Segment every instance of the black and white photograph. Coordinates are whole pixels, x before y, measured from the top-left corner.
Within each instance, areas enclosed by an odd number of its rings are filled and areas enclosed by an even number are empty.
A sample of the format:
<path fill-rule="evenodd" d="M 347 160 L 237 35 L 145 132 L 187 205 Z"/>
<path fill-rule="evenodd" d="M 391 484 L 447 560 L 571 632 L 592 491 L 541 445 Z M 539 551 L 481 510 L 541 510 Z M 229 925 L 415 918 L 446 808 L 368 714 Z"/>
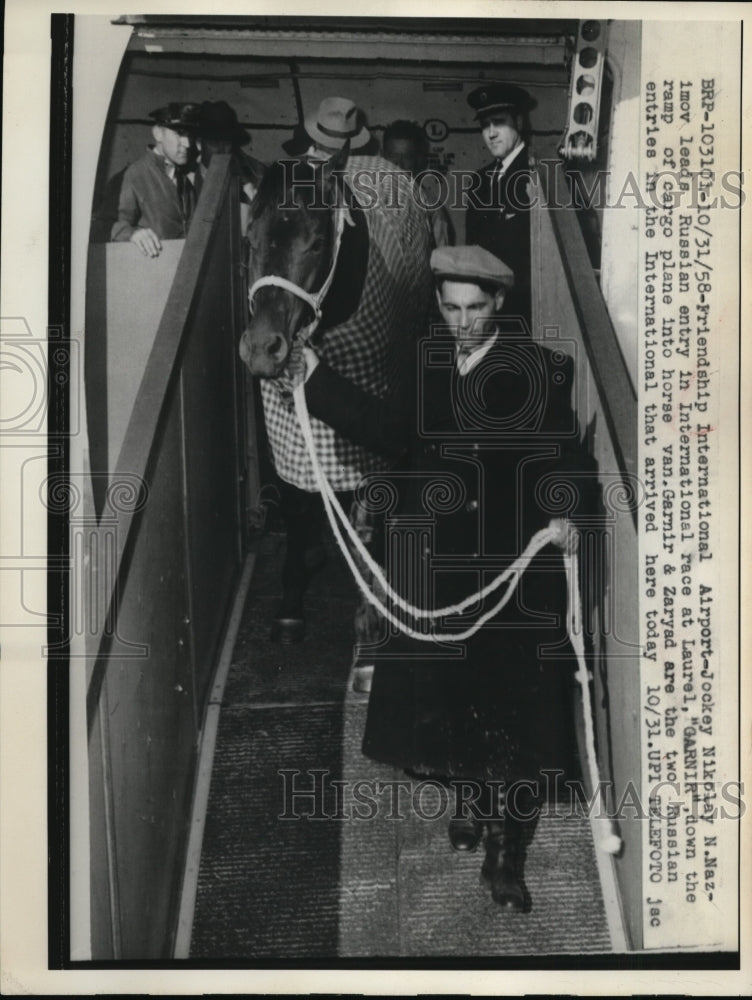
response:
<path fill-rule="evenodd" d="M 16 2 L 7 7 L 4 87 L 2 346 L 3 583 L 4 907 L 31 911 L 4 929 L 3 992 L 478 992 L 749 992 L 746 784 L 750 754 L 744 663 L 744 411 L 745 107 L 743 29 L 747 5 L 489 4 L 396 7 L 232 5 L 119 14 L 84 4 L 25 16 Z M 37 98 L 24 94 L 24 76 L 46 83 Z"/>

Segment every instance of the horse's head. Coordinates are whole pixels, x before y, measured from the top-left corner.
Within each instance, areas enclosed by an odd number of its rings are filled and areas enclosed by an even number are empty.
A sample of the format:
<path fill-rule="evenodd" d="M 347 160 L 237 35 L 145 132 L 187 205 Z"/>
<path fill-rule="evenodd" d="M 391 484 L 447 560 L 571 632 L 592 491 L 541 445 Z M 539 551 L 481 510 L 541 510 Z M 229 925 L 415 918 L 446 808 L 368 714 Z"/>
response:
<path fill-rule="evenodd" d="M 253 210 L 247 233 L 248 249 L 248 286 L 250 291 L 259 279 L 271 276 L 283 279 L 305 293 L 314 294 L 322 287 L 333 265 L 335 237 L 334 207 L 341 197 L 335 172 L 345 165 L 349 149 L 345 148 L 327 163 L 316 165 L 294 161 L 276 163 L 265 175 L 253 204 Z M 263 377 L 278 377 L 285 368 L 293 341 L 300 329 L 314 319 L 314 309 L 306 299 L 289 288 L 273 284 L 263 284 L 254 291 L 251 303 L 251 317 L 240 343 L 240 355 L 252 374 Z"/>

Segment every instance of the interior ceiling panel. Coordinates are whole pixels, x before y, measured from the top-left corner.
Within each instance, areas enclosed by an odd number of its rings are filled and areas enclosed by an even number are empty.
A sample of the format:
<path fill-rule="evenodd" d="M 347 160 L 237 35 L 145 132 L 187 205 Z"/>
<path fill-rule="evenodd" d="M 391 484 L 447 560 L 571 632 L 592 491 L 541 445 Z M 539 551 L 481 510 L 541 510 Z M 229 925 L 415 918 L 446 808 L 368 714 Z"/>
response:
<path fill-rule="evenodd" d="M 496 60 L 508 63 L 540 66 L 561 65 L 569 38 L 575 33 L 577 22 L 569 20 L 472 19 L 243 17 L 144 16 L 121 17 L 118 23 L 132 24 L 135 32 L 130 47 L 150 52 L 234 55 L 259 58 L 288 57 L 293 53 L 313 58 L 333 58 L 345 52 L 352 58 L 443 62 Z"/>
<path fill-rule="evenodd" d="M 334 30 L 363 31 L 388 31 L 398 33 L 416 33 L 437 32 L 453 34 L 469 34 L 552 37 L 574 33 L 578 22 L 574 19 L 465 18 L 367 17 L 194 15 L 125 15 L 117 19 L 114 23 L 170 28 L 182 27 L 194 30 L 202 28 L 245 31 L 251 28 L 270 30 L 288 29 L 292 26 L 314 32 L 326 32 Z"/>

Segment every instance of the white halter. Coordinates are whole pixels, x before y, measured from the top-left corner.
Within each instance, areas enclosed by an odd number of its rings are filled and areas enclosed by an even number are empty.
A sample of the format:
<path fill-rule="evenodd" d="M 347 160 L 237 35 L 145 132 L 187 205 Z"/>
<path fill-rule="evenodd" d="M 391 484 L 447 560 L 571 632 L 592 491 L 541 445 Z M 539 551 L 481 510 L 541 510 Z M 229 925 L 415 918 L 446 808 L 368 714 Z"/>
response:
<path fill-rule="evenodd" d="M 254 308 L 254 298 L 260 288 L 268 286 L 280 287 L 306 302 L 313 309 L 314 319 L 296 335 L 305 345 L 312 336 L 320 323 L 322 313 L 321 306 L 332 283 L 337 264 L 345 224 L 350 226 L 355 225 L 347 205 L 336 205 L 333 210 L 335 214 L 335 236 L 332 263 L 327 277 L 319 290 L 311 293 L 284 277 L 277 275 L 266 275 L 257 279 L 249 289 L 248 294 L 249 309 L 252 315 Z"/>

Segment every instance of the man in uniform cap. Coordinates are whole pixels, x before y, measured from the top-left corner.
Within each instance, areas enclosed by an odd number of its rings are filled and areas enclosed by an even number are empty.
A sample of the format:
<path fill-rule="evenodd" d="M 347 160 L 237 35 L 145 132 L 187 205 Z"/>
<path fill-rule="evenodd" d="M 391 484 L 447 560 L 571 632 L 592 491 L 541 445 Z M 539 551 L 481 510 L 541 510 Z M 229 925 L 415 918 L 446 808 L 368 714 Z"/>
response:
<path fill-rule="evenodd" d="M 480 127 L 483 141 L 494 159 L 479 170 L 480 184 L 470 195 L 466 215 L 466 242 L 483 246 L 511 267 L 516 277 L 515 292 L 507 298 L 505 312 L 521 315 L 529 325 L 531 316 L 530 281 L 530 230 L 528 185 L 530 174 L 524 135 L 526 114 L 535 105 L 527 92 L 510 83 L 489 83 L 472 91 L 468 96 L 468 102 Z"/>
<path fill-rule="evenodd" d="M 352 439 L 403 464 L 393 483 L 395 503 L 389 513 L 390 542 L 383 550 L 403 554 L 387 571 L 397 590 L 418 607 L 445 607 L 473 593 L 521 555 L 533 535 L 559 514 L 545 503 L 570 472 L 579 472 L 585 462 L 570 401 L 573 372 L 572 360 L 533 341 L 518 319 L 499 315 L 515 279 L 508 265 L 480 246 L 439 247 L 430 256 L 442 322 L 417 348 L 414 389 L 405 405 L 370 395 L 318 360 L 311 349 L 305 348 L 305 391 L 309 412 Z M 363 747 L 366 756 L 403 768 L 413 777 L 439 779 L 455 791 L 448 840 L 455 851 L 474 851 L 484 838 L 485 856 L 481 871 L 497 904 L 522 911 L 530 905 L 523 878 L 524 844 L 535 828 L 535 792 L 548 787 L 542 772 L 567 770 L 571 747 L 567 712 L 573 655 L 565 631 L 566 588 L 559 550 L 549 544 L 523 574 L 522 589 L 501 612 L 465 642 L 439 646 L 397 636 L 381 647 L 373 675 Z M 468 617 L 460 625 L 441 620 L 439 632 L 468 627 Z M 405 594 L 406 580 L 430 582 Z M 483 611 L 497 602 L 499 591 L 484 603 Z"/>
<path fill-rule="evenodd" d="M 131 241 L 148 257 L 157 257 L 161 250 L 161 239 L 183 239 L 187 234 L 201 185 L 201 176 L 196 163 L 199 108 L 198 104 L 173 102 L 150 112 L 154 145 L 147 148 L 142 157 L 125 169 L 121 178 L 116 217 L 111 226 L 109 238 L 114 241 Z M 108 201 L 113 197 L 111 190 L 105 194 L 103 205 L 96 214 L 100 219 L 109 212 Z M 107 187 L 112 188 L 116 176 Z"/>

